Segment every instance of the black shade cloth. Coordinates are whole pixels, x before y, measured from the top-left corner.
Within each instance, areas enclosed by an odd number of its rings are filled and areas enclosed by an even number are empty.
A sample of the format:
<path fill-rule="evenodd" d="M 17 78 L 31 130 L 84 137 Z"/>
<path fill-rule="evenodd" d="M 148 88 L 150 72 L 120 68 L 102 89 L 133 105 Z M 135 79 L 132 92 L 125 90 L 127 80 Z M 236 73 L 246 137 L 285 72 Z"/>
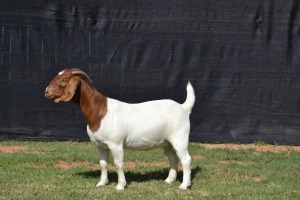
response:
<path fill-rule="evenodd" d="M 0 0 L 0 140 L 15 139 L 58 140 L 87 140 L 86 124 L 76 105 L 67 103 L 56 104 L 44 98 L 44 91 L 50 80 L 63 68 L 80 68 L 90 75 L 96 88 L 106 96 L 128 102 L 133 103 L 157 99 L 171 99 L 183 103 L 186 96 L 186 85 L 189 79 L 196 91 L 196 101 L 191 118 L 191 141 L 208 142 L 240 142 L 245 143 L 257 141 L 281 144 L 300 144 L 300 8 L 299 1 L 274 0 L 183 0 L 120 1 L 82 0 L 27 0 Z"/>

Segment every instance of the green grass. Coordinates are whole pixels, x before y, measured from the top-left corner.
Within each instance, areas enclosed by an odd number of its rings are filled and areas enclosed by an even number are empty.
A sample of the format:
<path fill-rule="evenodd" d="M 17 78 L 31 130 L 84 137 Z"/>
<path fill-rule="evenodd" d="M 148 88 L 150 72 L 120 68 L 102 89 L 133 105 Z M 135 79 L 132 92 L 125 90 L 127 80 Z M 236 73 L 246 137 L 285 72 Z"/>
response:
<path fill-rule="evenodd" d="M 75 199 L 140 199 L 144 200 L 161 199 L 254 199 L 300 199 L 300 153 L 293 150 L 281 152 L 258 152 L 254 149 L 242 150 L 216 149 L 208 149 L 200 144 L 190 143 L 189 151 L 193 158 L 192 167 L 192 188 L 186 191 L 178 190 L 182 177 L 182 172 L 179 172 L 177 181 L 170 185 L 164 183 L 169 169 L 161 164 L 168 162 L 161 149 L 143 152 L 131 151 L 125 151 L 125 162 L 136 162 L 136 166 L 125 169 L 125 175 L 129 186 L 122 192 L 116 190 L 117 175 L 111 167 L 109 173 L 110 184 L 100 188 L 94 187 L 99 180 L 100 172 L 98 168 L 98 153 L 95 145 L 89 142 L 0 142 L 0 147 L 9 146 L 25 146 L 26 150 L 9 153 L 0 152 L 0 199 L 31 199 Z M 70 164 L 69 168 L 63 169 L 58 165 L 62 162 Z M 112 160 L 110 155 L 110 164 Z"/>

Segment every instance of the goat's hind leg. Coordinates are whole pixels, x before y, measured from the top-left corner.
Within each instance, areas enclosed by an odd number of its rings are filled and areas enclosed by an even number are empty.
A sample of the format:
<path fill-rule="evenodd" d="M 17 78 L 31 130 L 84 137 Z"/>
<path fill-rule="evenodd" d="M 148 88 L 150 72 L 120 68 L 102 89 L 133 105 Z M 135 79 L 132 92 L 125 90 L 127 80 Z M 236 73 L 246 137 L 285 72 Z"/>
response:
<path fill-rule="evenodd" d="M 184 190 L 191 186 L 191 158 L 187 150 L 183 150 L 183 152 L 177 152 L 177 154 L 179 158 L 181 161 L 183 169 L 183 179 L 182 183 L 179 187 L 179 188 Z"/>
<path fill-rule="evenodd" d="M 109 182 L 107 172 L 108 159 L 109 151 L 108 149 L 104 149 L 100 147 L 98 147 L 99 152 L 100 156 L 101 175 L 100 180 L 97 184 L 96 186 L 98 187 L 106 185 Z"/>
<path fill-rule="evenodd" d="M 165 182 L 170 184 L 171 183 L 175 181 L 177 176 L 178 162 L 178 157 L 175 151 L 171 145 L 164 148 L 165 155 L 169 158 L 168 159 L 170 164 L 170 169 L 169 174 Z"/>
<path fill-rule="evenodd" d="M 183 172 L 183 179 L 182 183 L 179 187 L 180 189 L 184 189 L 184 190 L 191 186 L 191 158 L 189 154 L 187 149 L 188 147 L 188 137 L 184 140 L 184 139 L 179 141 L 177 137 L 176 141 L 173 141 L 172 144 L 176 152 L 178 157 L 180 160 L 182 164 Z"/>

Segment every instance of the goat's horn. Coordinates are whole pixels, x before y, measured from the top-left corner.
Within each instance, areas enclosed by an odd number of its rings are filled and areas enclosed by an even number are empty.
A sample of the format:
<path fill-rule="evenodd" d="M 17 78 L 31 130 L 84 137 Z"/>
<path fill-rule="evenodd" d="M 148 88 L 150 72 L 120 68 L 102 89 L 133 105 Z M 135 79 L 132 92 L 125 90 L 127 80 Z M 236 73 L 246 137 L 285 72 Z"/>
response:
<path fill-rule="evenodd" d="M 84 72 L 82 70 L 75 68 L 72 69 L 72 74 L 75 75 L 81 75 L 89 81 L 92 82 L 91 78 Z"/>

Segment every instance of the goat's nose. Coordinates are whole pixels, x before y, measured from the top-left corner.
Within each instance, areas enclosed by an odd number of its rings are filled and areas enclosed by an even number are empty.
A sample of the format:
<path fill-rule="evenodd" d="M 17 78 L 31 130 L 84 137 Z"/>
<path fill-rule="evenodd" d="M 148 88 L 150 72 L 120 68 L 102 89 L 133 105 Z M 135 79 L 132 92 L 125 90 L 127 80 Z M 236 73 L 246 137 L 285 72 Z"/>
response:
<path fill-rule="evenodd" d="M 48 90 L 48 86 L 45 90 L 45 97 L 51 96 L 50 95 L 50 94 Z"/>

